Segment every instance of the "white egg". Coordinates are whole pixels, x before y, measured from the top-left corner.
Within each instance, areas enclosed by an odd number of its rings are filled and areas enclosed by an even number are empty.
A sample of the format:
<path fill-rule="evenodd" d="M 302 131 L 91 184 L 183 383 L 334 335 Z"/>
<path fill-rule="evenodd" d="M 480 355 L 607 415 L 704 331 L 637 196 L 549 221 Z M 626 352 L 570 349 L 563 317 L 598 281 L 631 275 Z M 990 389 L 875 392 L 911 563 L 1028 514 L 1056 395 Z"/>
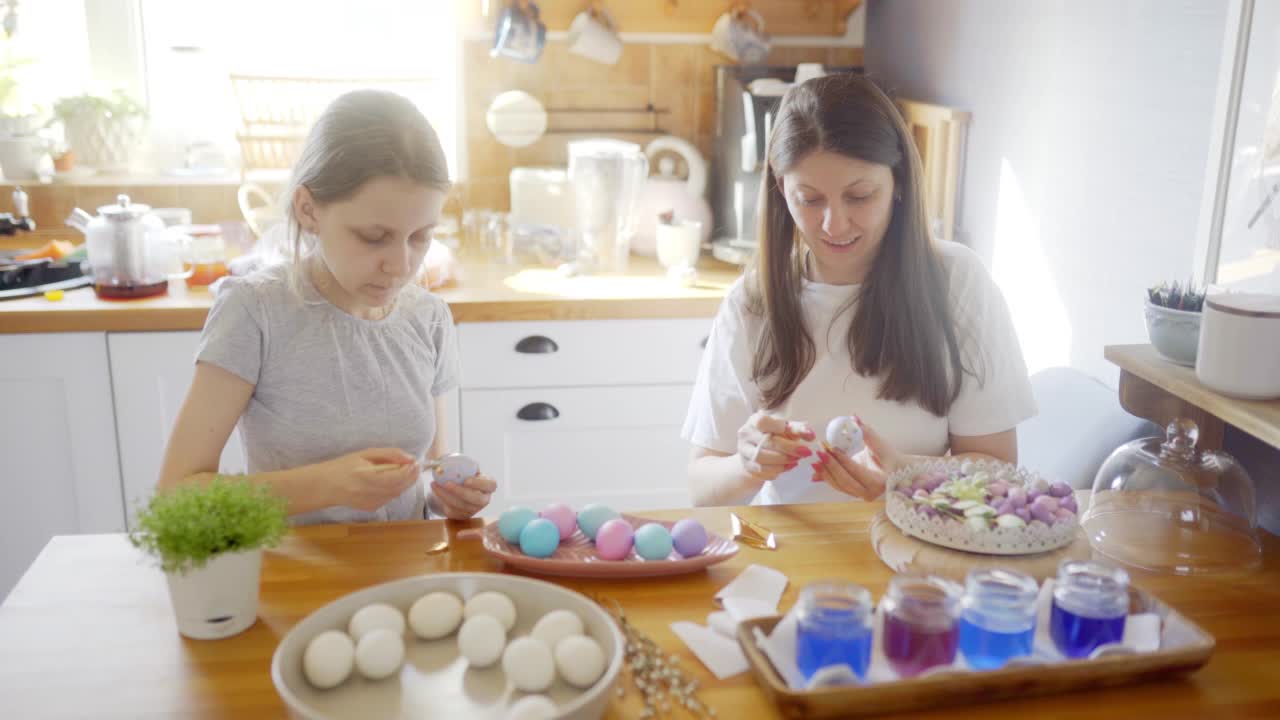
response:
<path fill-rule="evenodd" d="M 522 698 L 510 706 L 505 716 L 505 720 L 550 720 L 557 715 L 557 707 L 550 699 L 543 695 L 530 695 Z"/>
<path fill-rule="evenodd" d="M 353 669 L 355 652 L 355 645 L 347 634 L 339 630 L 329 630 L 319 634 L 308 643 L 303 656 L 303 671 L 308 681 L 317 688 L 324 689 L 335 687 L 345 681 Z"/>
<path fill-rule="evenodd" d="M 432 592 L 414 602 L 409 611 L 408 620 L 410 626 L 419 638 L 430 640 L 442 638 L 454 632 L 462 620 L 463 604 L 456 595 L 446 592 Z"/>
<path fill-rule="evenodd" d="M 555 648 L 561 639 L 574 635 L 581 635 L 585 633 L 584 625 L 580 617 L 570 610 L 558 609 L 547 613 L 540 618 L 532 629 L 531 635 L 543 641 L 550 648 Z"/>
<path fill-rule="evenodd" d="M 355 653 L 355 663 L 362 675 L 371 680 L 377 680 L 388 677 L 396 672 L 404 661 L 405 649 L 402 635 L 383 628 L 372 629 L 357 643 Z"/>
<path fill-rule="evenodd" d="M 567 637 L 560 641 L 554 650 L 555 664 L 560 675 L 568 683 L 579 688 L 588 688 L 597 681 L 605 670 L 605 655 L 599 644 L 592 638 L 581 635 Z"/>
<path fill-rule="evenodd" d="M 491 615 L 478 615 L 464 621 L 458 633 L 458 644 L 460 652 L 472 666 L 485 667 L 493 664 L 502 656 L 505 643 L 505 630 L 500 622 Z"/>
<path fill-rule="evenodd" d="M 465 603 L 464 618 L 470 619 L 478 615 L 488 615 L 493 617 L 501 623 L 505 631 L 509 632 L 514 627 L 516 620 L 516 609 L 510 598 L 502 593 L 494 591 L 487 591 L 476 594 Z"/>
<path fill-rule="evenodd" d="M 397 635 L 402 635 L 405 629 L 406 623 L 403 613 L 394 607 L 383 603 L 374 603 L 360 609 L 351 618 L 348 629 L 349 633 L 354 641 L 358 644 L 365 635 L 375 629 L 386 629 Z"/>
<path fill-rule="evenodd" d="M 502 667 L 506 676 L 517 689 L 527 692 L 542 692 L 549 688 L 555 679 L 555 665 L 551 649 L 542 641 L 533 637 L 522 637 L 514 640 L 506 647 L 502 659 Z"/>

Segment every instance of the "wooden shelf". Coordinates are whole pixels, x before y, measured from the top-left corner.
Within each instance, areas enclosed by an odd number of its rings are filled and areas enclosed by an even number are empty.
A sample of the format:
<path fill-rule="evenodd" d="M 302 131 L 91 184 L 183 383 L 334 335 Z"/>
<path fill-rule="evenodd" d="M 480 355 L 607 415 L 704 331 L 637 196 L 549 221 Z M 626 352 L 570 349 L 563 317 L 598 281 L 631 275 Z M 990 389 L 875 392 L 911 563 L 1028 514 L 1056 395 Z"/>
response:
<path fill-rule="evenodd" d="M 1201 426 L 1202 446 L 1221 445 L 1221 427 L 1206 427 L 1205 418 L 1212 424 L 1212 419 L 1234 426 L 1280 450 L 1280 400 L 1266 401 L 1243 400 L 1227 397 L 1204 386 L 1197 379 L 1193 368 L 1177 365 L 1161 358 L 1150 344 L 1107 346 L 1104 351 L 1104 357 L 1121 368 L 1121 402 L 1128 411 L 1163 425 L 1173 418 L 1169 415 L 1203 413 L 1202 418 L 1190 417 Z M 1181 404 L 1169 402 L 1175 397 Z"/>

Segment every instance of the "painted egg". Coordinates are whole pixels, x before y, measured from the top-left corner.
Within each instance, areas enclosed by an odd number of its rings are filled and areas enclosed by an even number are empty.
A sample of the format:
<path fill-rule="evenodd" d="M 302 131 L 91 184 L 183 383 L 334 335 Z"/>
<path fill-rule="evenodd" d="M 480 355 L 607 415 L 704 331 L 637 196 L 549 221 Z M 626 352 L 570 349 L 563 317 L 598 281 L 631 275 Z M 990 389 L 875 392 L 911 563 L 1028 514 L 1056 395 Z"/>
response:
<path fill-rule="evenodd" d="M 515 506 L 503 512 L 499 519 L 499 532 L 508 543 L 517 544 L 519 541 L 520 533 L 529 522 L 538 517 L 537 513 L 525 506 Z"/>
<path fill-rule="evenodd" d="M 647 523 L 635 531 L 634 541 L 636 552 L 643 558 L 647 560 L 664 560 L 671 554 L 673 547 L 673 542 L 671 534 L 666 527 L 657 523 Z"/>
<path fill-rule="evenodd" d="M 431 469 L 435 482 L 461 484 L 467 479 L 479 473 L 478 463 L 470 457 L 458 454 L 451 454 L 439 458 L 436 466 Z"/>
<path fill-rule="evenodd" d="M 590 540 L 594 541 L 599 528 L 607 521 L 619 517 L 619 513 L 611 508 L 601 504 L 588 504 L 577 514 L 577 525 Z"/>
<path fill-rule="evenodd" d="M 862 430 L 858 425 L 856 419 L 850 416 L 839 416 L 831 420 L 826 429 L 826 440 L 829 445 L 844 452 L 848 455 L 854 455 L 865 447 Z"/>
<path fill-rule="evenodd" d="M 529 522 L 520 533 L 519 543 L 522 551 L 527 555 L 538 558 L 545 558 L 551 556 L 557 548 L 561 537 L 557 526 L 550 520 L 543 518 L 536 518 Z"/>
<path fill-rule="evenodd" d="M 605 522 L 598 530 L 595 543 L 597 554 L 604 560 L 622 560 L 628 556 L 632 548 L 634 540 L 634 532 L 631 526 L 625 519 L 617 518 Z"/>
<path fill-rule="evenodd" d="M 555 524 L 559 532 L 559 540 L 568 539 L 573 533 L 576 527 L 576 516 L 572 508 L 562 503 L 553 503 L 546 506 L 540 513 L 540 517 L 547 519 Z"/>
<path fill-rule="evenodd" d="M 699 555 L 706 547 L 708 540 L 707 532 L 701 523 L 691 518 L 686 518 L 676 522 L 671 531 L 672 540 L 675 550 L 683 557 L 691 557 Z"/>

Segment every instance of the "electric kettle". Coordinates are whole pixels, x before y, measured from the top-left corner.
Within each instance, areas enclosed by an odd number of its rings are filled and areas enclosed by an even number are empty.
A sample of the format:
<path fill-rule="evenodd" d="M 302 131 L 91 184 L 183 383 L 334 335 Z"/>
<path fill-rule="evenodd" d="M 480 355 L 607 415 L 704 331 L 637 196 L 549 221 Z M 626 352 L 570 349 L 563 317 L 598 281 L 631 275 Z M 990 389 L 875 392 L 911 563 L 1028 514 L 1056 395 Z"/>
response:
<path fill-rule="evenodd" d="M 171 260 L 162 249 L 165 242 L 165 226 L 162 220 L 151 213 L 151 206 L 132 203 L 127 195 L 118 195 L 116 204 L 99 207 L 96 217 L 78 208 L 73 210 L 65 223 L 86 235 L 88 261 L 96 294 L 102 299 L 130 299 L 165 294 L 168 288 L 168 276 L 165 265 Z"/>

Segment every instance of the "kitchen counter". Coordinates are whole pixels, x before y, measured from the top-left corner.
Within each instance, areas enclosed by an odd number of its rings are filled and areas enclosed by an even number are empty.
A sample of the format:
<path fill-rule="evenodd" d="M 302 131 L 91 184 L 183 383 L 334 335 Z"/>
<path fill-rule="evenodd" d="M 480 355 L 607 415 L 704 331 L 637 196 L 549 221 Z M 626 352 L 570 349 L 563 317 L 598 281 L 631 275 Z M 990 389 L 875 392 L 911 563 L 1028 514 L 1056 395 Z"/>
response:
<path fill-rule="evenodd" d="M 634 257 L 628 274 L 564 278 L 551 268 L 496 265 L 479 262 L 464 262 L 461 282 L 435 291 L 450 304 L 456 322 L 472 322 L 713 317 L 728 288 L 740 273 L 739 268 L 708 259 L 703 261 L 695 287 L 681 287 L 669 282 L 654 259 Z M 213 298 L 205 289 L 191 290 L 183 297 L 172 296 L 129 301 L 106 301 L 98 299 L 90 287 L 67 291 L 61 301 L 50 301 L 41 296 L 0 301 L 0 334 L 95 331 L 121 332 L 201 330 Z"/>

